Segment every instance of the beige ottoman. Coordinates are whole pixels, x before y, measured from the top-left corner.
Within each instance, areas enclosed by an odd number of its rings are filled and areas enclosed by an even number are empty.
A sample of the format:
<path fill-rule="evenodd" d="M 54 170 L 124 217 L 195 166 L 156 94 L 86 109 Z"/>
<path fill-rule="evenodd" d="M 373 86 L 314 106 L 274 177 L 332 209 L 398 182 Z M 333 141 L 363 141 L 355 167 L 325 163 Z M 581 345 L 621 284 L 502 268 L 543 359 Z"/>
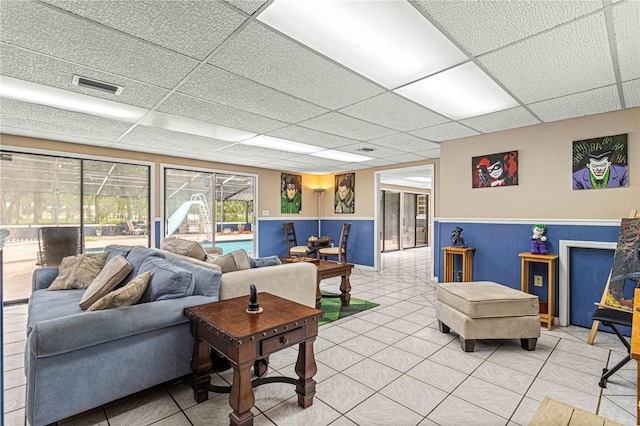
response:
<path fill-rule="evenodd" d="M 535 350 L 537 339 L 540 335 L 539 301 L 537 296 L 526 293 L 492 282 L 481 282 L 445 283 L 438 284 L 437 293 L 436 314 L 441 332 L 447 333 L 452 329 L 459 335 L 462 349 L 466 352 L 473 352 L 476 339 L 521 339 L 521 346 L 525 349 L 531 351 Z"/>

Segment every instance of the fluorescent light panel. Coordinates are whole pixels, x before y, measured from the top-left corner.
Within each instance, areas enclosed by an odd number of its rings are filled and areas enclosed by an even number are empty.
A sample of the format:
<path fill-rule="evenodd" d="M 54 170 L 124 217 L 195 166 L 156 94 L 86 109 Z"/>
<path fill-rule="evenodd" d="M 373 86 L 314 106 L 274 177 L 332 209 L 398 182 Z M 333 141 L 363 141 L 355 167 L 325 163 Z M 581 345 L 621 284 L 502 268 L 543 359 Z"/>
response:
<path fill-rule="evenodd" d="M 311 153 L 310 155 L 327 159 L 335 160 L 345 162 L 361 162 L 366 161 L 373 160 L 373 158 L 356 154 L 349 153 L 336 150 L 325 150 L 315 153 Z"/>
<path fill-rule="evenodd" d="M 350 68 L 360 74 L 388 88 L 395 88 L 467 60 L 466 56 L 413 7 L 407 1 L 370 1 L 318 0 L 277 0 L 259 15 L 257 19 L 328 57 Z"/>
<path fill-rule="evenodd" d="M 242 144 L 277 150 L 293 153 L 306 154 L 311 154 L 322 150 L 323 148 L 277 138 L 263 135 L 257 135 L 259 136 L 240 142 Z"/>
<path fill-rule="evenodd" d="M 517 102 L 499 86 L 474 63 L 470 62 L 394 90 L 399 94 L 454 120 L 458 120 L 490 113 L 518 106 Z"/>
<path fill-rule="evenodd" d="M 256 136 L 256 133 L 248 132 L 182 117 L 169 114 L 152 111 L 144 117 L 140 124 L 150 126 L 157 127 L 173 131 L 207 137 L 223 141 L 236 142 L 240 142 L 250 138 Z"/>

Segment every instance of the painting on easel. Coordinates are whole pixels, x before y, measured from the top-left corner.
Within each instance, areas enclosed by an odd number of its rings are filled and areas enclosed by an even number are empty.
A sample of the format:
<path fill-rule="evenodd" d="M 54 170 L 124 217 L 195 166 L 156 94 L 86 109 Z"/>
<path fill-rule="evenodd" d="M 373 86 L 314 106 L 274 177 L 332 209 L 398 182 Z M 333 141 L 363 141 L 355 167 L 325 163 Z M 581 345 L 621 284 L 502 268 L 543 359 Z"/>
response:
<path fill-rule="evenodd" d="M 640 218 L 624 218 L 621 222 L 620 234 L 614 257 L 614 261 L 610 280 L 604 303 L 605 307 L 628 311 L 633 311 L 633 303 L 634 291 L 636 287 L 640 287 Z"/>

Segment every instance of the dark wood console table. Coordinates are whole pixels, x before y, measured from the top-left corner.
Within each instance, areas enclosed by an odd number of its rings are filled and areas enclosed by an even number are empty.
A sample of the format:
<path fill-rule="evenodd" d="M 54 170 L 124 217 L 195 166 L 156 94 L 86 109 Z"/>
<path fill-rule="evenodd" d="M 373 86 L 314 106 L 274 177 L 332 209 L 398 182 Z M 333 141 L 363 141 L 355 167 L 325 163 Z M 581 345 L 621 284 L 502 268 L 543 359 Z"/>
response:
<path fill-rule="evenodd" d="M 229 402 L 233 410 L 229 417 L 231 425 L 252 425 L 254 416 L 251 410 L 255 401 L 252 388 L 267 383 L 281 382 L 295 384 L 299 405 L 306 408 L 312 405 L 316 382 L 312 379 L 317 370 L 313 349 L 313 344 L 318 332 L 318 321 L 324 316 L 321 311 L 266 293 L 258 293 L 258 303 L 263 310 L 261 314 L 247 314 L 248 296 L 240 297 L 193 307 L 185 309 L 185 314 L 190 320 L 190 329 L 195 340 L 191 366 L 193 371 L 192 382 L 194 397 L 198 403 L 207 401 L 209 391 L 221 393 L 230 393 Z M 283 377 L 258 378 L 252 381 L 250 370 L 253 365 L 255 374 L 260 376 L 266 372 L 268 355 L 299 343 L 298 357 L 295 368 L 298 379 Z M 231 387 L 216 386 L 211 384 L 209 375 L 212 364 L 209 352 L 209 347 L 229 360 L 233 368 L 233 383 Z"/>

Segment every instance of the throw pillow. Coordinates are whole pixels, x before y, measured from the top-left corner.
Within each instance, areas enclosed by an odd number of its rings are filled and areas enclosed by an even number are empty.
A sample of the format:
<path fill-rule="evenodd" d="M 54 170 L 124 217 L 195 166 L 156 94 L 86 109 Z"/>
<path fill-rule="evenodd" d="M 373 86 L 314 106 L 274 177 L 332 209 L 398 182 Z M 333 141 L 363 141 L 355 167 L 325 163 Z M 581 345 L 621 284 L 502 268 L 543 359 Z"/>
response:
<path fill-rule="evenodd" d="M 145 291 L 140 300 L 140 303 L 152 302 L 154 301 L 179 298 L 192 295 L 195 287 L 195 280 L 191 273 L 184 269 L 179 267 L 165 259 L 154 257 L 150 257 L 144 261 L 139 270 L 140 274 L 150 270 L 150 278 L 149 283 Z"/>
<path fill-rule="evenodd" d="M 99 273 L 103 267 L 108 254 L 104 252 L 95 254 L 84 254 L 76 256 L 70 256 L 63 258 L 59 268 L 58 276 L 47 289 L 52 290 L 84 289 L 88 287 Z"/>
<path fill-rule="evenodd" d="M 229 272 L 248 269 L 251 268 L 249 257 L 244 250 L 235 250 L 227 254 L 219 256 L 211 255 L 207 256 L 206 262 L 220 266 L 223 274 Z"/>
<path fill-rule="evenodd" d="M 81 309 L 85 310 L 99 299 L 107 294 L 131 272 L 132 266 L 124 257 L 117 255 L 108 263 L 105 266 L 99 274 L 93 281 L 82 296 L 79 305 Z"/>
<path fill-rule="evenodd" d="M 87 311 L 93 311 L 123 307 L 132 305 L 137 303 L 147 287 L 151 273 L 148 271 L 136 277 L 123 287 L 116 290 L 112 291 L 99 299 L 88 308 Z"/>
<path fill-rule="evenodd" d="M 282 263 L 279 258 L 280 257 L 273 255 L 275 256 L 271 256 L 260 258 L 250 258 L 250 262 L 251 268 L 256 268 L 272 266 L 281 265 Z"/>
<path fill-rule="evenodd" d="M 198 242 L 186 240 L 178 238 L 171 237 L 164 239 L 161 245 L 161 249 L 169 251 L 178 254 L 198 259 L 204 261 L 206 258 L 207 254 L 204 248 Z"/>

